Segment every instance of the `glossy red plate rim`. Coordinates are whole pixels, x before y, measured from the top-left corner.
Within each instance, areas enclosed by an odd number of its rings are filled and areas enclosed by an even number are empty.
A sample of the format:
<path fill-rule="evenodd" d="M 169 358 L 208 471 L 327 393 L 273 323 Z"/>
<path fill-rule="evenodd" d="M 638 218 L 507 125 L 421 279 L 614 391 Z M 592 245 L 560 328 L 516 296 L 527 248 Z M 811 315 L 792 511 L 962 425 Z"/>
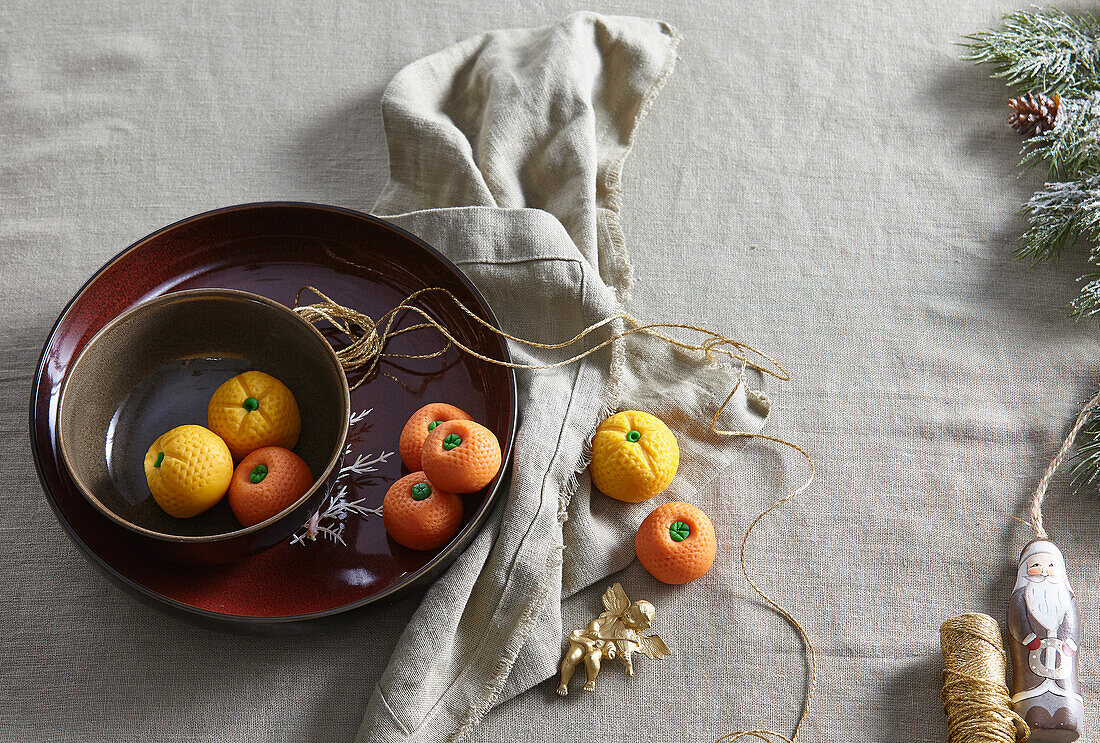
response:
<path fill-rule="evenodd" d="M 361 600 L 321 611 L 279 616 L 256 616 L 219 612 L 191 605 L 155 591 L 123 574 L 102 558 L 84 541 L 56 504 L 45 477 L 37 440 L 37 406 L 49 350 L 58 329 L 75 303 L 103 272 L 124 256 L 161 234 L 193 221 L 233 211 L 269 207 L 294 207 L 336 212 L 363 219 L 396 233 L 426 250 L 449 269 L 474 295 L 493 327 L 500 329 L 499 321 L 486 299 L 460 268 L 437 249 L 411 233 L 382 218 L 349 208 L 311 202 L 287 200 L 243 203 L 205 211 L 177 220 L 137 240 L 111 258 L 95 271 L 65 305 L 47 334 L 37 363 L 30 393 L 29 416 L 29 437 L 36 474 L 49 506 L 69 537 L 89 561 L 112 580 L 139 596 L 197 619 L 212 621 L 216 624 L 258 627 L 296 624 L 328 618 L 387 601 L 417 586 L 444 569 L 467 547 L 497 504 L 499 493 L 510 467 L 518 421 L 518 388 L 514 369 L 508 368 L 511 398 L 511 426 L 502 458 L 501 473 L 470 520 L 441 551 L 420 568 L 389 588 Z M 508 346 L 501 340 L 501 361 L 512 362 Z"/>

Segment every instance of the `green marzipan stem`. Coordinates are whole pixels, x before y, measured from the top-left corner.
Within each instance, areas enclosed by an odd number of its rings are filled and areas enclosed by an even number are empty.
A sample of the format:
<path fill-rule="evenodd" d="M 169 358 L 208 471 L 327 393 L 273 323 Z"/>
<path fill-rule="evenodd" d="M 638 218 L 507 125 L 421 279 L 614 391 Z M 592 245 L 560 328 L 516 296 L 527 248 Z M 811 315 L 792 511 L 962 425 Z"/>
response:
<path fill-rule="evenodd" d="M 427 430 L 430 432 L 440 425 L 443 421 L 433 421 L 428 424 Z"/>
<path fill-rule="evenodd" d="M 443 448 L 448 451 L 453 449 L 462 444 L 462 438 L 456 434 L 448 434 L 443 441 Z"/>
<path fill-rule="evenodd" d="M 689 525 L 681 521 L 677 521 L 672 524 L 669 529 L 671 539 L 676 542 L 684 541 L 690 534 L 690 529 Z"/>
<path fill-rule="evenodd" d="M 637 442 L 641 437 L 641 433 L 636 430 L 632 430 L 626 435 L 626 439 L 631 442 Z"/>
<path fill-rule="evenodd" d="M 416 501 L 420 501 L 428 498 L 431 494 L 431 487 L 426 483 L 417 483 L 411 487 L 411 496 Z"/>
<path fill-rule="evenodd" d="M 267 466 L 259 463 L 252 471 L 249 476 L 249 481 L 254 484 L 262 482 L 267 475 L 269 471 Z"/>
<path fill-rule="evenodd" d="M 251 412 L 256 410 L 259 408 L 259 404 L 255 397 L 250 397 L 243 400 L 242 406 L 246 411 Z"/>
<path fill-rule="evenodd" d="M 156 468 L 160 467 L 165 456 L 163 451 L 159 452 L 153 466 Z"/>

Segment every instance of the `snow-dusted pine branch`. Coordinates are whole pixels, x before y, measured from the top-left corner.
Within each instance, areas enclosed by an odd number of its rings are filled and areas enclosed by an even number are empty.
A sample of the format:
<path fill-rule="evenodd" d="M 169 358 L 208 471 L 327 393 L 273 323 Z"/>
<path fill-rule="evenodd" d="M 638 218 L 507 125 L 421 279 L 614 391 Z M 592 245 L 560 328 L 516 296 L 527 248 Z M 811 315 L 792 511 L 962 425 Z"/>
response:
<path fill-rule="evenodd" d="M 1100 273 L 1090 273 L 1080 278 L 1084 283 L 1078 297 L 1073 302 L 1071 306 L 1074 315 L 1087 318 L 1094 318 L 1100 315 Z"/>
<path fill-rule="evenodd" d="M 1058 257 L 1064 249 L 1081 239 L 1095 243 L 1100 237 L 1100 175 L 1094 175 L 1080 181 L 1046 183 L 1026 204 L 1023 211 L 1030 225 L 1022 236 L 1017 253 L 1020 258 L 1036 263 Z M 1100 259 L 1094 247 L 1091 255 L 1094 262 Z"/>
<path fill-rule="evenodd" d="M 1052 130 L 1027 139 L 1023 145 L 1021 165 L 1025 171 L 1045 161 L 1048 166 L 1048 176 L 1053 180 L 1071 180 L 1082 174 L 1088 175 L 1100 172 L 1100 91 L 1082 99 L 1062 99 L 1055 125 Z"/>
<path fill-rule="evenodd" d="M 1008 122 L 1020 133 L 1030 137 L 1023 146 L 1021 166 L 1026 170 L 1046 161 L 1050 180 L 1026 204 L 1023 211 L 1030 225 L 1022 236 L 1017 256 L 1035 263 L 1058 257 L 1065 248 L 1079 242 L 1088 244 L 1094 270 L 1081 277 L 1082 289 L 1071 310 L 1078 317 L 1100 318 L 1100 41 L 1100 20 L 1088 13 L 1072 15 L 1059 10 L 1036 7 L 1007 15 L 998 28 L 968 36 L 966 60 L 994 65 L 994 74 L 1027 94 L 1008 102 L 1014 112 Z M 1077 490 L 1100 485 L 1100 416 L 1088 422 L 1071 470 Z"/>
<path fill-rule="evenodd" d="M 1093 15 L 1086 13 L 1072 15 L 1060 10 L 1037 7 L 1005 15 L 1001 27 L 968 36 L 966 46 L 969 50 L 964 59 L 980 64 L 987 63 L 994 65 L 993 76 L 1004 78 L 1010 84 L 1023 90 L 1074 97 L 1083 97 L 1100 87 L 1100 49 L 1097 39 L 1100 34 L 1100 22 Z"/>

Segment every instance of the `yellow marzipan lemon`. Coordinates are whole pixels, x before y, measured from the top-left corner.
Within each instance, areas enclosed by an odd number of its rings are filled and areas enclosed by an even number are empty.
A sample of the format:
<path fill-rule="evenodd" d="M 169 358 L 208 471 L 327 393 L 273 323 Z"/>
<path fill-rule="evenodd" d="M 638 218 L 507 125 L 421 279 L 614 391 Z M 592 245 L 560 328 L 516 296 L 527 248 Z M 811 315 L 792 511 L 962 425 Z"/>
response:
<path fill-rule="evenodd" d="M 182 425 L 168 431 L 153 442 L 144 458 L 144 469 L 149 487 L 156 502 L 170 515 L 180 518 L 188 518 L 203 512 L 217 503 L 227 492 L 233 473 L 233 462 L 231 454 L 225 442 L 210 430 L 198 425 Z"/>
<path fill-rule="evenodd" d="M 679 448 L 673 432 L 658 418 L 645 412 L 629 410 L 612 415 L 600 424 L 593 439 L 590 472 L 595 486 L 609 497 L 626 502 L 640 502 L 658 495 L 668 487 L 677 471 L 679 460 Z"/>
<path fill-rule="evenodd" d="M 208 426 L 224 440 L 235 459 L 240 460 L 257 449 L 268 446 L 279 446 L 290 450 L 297 444 L 301 426 L 300 412 L 293 394 L 282 382 L 272 376 L 260 371 L 247 371 L 228 380 L 215 391 L 208 405 Z"/>

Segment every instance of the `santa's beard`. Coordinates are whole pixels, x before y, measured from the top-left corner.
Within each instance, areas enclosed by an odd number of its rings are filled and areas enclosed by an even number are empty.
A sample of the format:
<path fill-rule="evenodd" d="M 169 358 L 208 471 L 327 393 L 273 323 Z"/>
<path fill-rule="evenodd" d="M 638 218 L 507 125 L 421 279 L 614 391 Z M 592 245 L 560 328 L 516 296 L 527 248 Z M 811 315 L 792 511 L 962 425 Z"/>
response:
<path fill-rule="evenodd" d="M 1056 634 L 1070 607 L 1072 597 L 1063 583 L 1052 583 L 1045 579 L 1040 581 L 1029 581 L 1025 591 L 1025 600 L 1026 606 L 1031 615 L 1052 635 Z"/>

